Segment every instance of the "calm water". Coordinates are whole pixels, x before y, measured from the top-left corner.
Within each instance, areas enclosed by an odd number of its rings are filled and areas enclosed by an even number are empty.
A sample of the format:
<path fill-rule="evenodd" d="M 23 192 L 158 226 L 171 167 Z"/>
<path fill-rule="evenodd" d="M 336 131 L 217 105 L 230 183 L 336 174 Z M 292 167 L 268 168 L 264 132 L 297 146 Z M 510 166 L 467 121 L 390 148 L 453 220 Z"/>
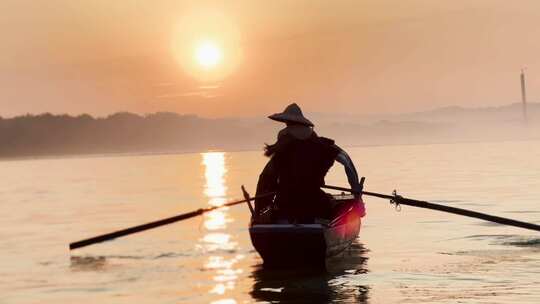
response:
<path fill-rule="evenodd" d="M 402 212 L 396 212 L 385 200 L 365 197 L 368 213 L 357 241 L 344 256 L 329 262 L 327 273 L 266 271 L 261 268 L 261 260 L 251 246 L 247 230 L 248 208 L 242 205 L 216 211 L 197 218 L 72 252 L 67 251 L 69 242 L 210 205 L 219 205 L 229 199 L 241 198 L 240 184 L 254 191 L 256 179 L 266 160 L 260 152 L 210 153 L 197 154 L 0 161 L 1 180 L 0 187 L 0 303 L 224 303 L 281 302 L 456 303 L 540 303 L 540 234 L 529 231 L 484 223 L 477 220 L 404 206 Z M 350 148 L 350 153 L 362 175 L 367 177 L 366 190 L 389 193 L 394 189 L 406 196 L 533 222 L 540 223 L 540 142 L 493 143 Z M 327 179 L 328 184 L 346 185 L 344 174 L 338 164 Z"/>

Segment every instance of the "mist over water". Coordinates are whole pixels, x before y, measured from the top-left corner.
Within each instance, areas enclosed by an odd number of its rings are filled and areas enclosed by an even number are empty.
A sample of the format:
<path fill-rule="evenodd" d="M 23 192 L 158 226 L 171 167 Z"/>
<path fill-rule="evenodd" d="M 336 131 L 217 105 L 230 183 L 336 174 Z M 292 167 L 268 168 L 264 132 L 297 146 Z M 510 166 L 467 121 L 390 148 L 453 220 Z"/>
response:
<path fill-rule="evenodd" d="M 266 161 L 261 151 L 248 152 L 216 152 L 183 154 L 1 161 L 0 210 L 3 218 L 0 224 L 0 293 L 5 303 L 97 303 L 206 303 L 303 302 L 310 303 L 345 302 L 377 303 L 535 303 L 540 301 L 540 235 L 526 230 L 489 224 L 477 220 L 404 206 L 398 213 L 387 201 L 366 197 L 367 213 L 358 240 L 343 256 L 330 260 L 326 273 L 278 271 L 267 271 L 261 267 L 261 260 L 251 245 L 247 229 L 249 213 L 245 205 L 216 210 L 201 217 L 78 250 L 69 253 L 68 242 L 208 206 L 219 205 L 230 199 L 241 197 L 240 184 L 254 192 L 257 177 Z M 365 190 L 388 193 L 396 188 L 401 195 L 540 224 L 538 201 L 540 195 L 540 141 L 515 141 L 511 142 L 359 147 L 347 149 L 361 174 L 367 177 Z M 346 186 L 346 178 L 338 164 L 327 177 L 327 184 Z"/>
<path fill-rule="evenodd" d="M 27 115 L 4 119 L 0 117 L 0 159 L 13 158 L 51 157 L 81 155 L 94 155 L 195 152 L 214 150 L 235 151 L 260 149 L 264 143 L 273 143 L 279 130 L 284 126 L 263 116 L 211 119 L 196 116 L 165 112 L 143 115 L 123 112 L 96 118 L 86 114 L 77 116 L 44 114 L 38 115 Z M 340 145 L 359 146 L 498 141 L 540 140 L 540 103 L 529 103 L 527 119 L 523 117 L 522 104 L 516 103 L 504 106 L 476 108 L 448 107 L 422 112 L 396 114 L 358 115 L 338 113 L 310 113 L 306 115 L 316 122 L 315 131 L 336 140 Z"/>

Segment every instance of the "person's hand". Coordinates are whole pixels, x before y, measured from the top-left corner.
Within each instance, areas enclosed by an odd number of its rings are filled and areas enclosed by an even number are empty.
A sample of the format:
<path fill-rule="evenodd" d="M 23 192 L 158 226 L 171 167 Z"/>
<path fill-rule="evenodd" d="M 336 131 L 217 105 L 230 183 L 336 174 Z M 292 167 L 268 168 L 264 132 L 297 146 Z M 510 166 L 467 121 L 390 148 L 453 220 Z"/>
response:
<path fill-rule="evenodd" d="M 355 197 L 356 198 L 360 198 L 362 194 L 363 187 L 362 185 L 358 183 L 353 183 L 355 184 L 351 185 L 351 189 L 354 191 L 353 194 Z"/>

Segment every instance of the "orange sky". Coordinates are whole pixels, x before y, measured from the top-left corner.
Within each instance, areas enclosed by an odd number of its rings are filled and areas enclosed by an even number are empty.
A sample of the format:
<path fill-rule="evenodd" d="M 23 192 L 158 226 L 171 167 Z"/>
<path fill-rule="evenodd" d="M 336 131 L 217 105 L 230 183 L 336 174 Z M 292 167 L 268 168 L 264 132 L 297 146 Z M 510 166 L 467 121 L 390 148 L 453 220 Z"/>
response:
<path fill-rule="evenodd" d="M 275 1 L 139 1 L 80 0 L 19 1 L 5 0 L 0 2 L 0 116 L 8 117 L 19 114 L 43 112 L 104 115 L 118 111 L 146 112 L 171 111 L 214 117 L 269 114 L 280 110 L 291 101 L 299 102 L 307 111 L 360 113 L 401 112 L 423 110 L 450 105 L 477 106 L 501 105 L 519 100 L 519 68 L 528 67 L 529 100 L 540 102 L 540 2 L 536 0 L 507 1 L 491 0 L 462 1 L 402 0 L 315 1 L 311 0 Z M 203 82 L 181 64 L 185 55 L 177 50 L 183 47 L 185 37 L 204 35 L 221 29 L 223 43 L 236 50 L 235 64 L 231 63 L 226 78 Z M 223 63 L 233 61 L 226 53 Z"/>

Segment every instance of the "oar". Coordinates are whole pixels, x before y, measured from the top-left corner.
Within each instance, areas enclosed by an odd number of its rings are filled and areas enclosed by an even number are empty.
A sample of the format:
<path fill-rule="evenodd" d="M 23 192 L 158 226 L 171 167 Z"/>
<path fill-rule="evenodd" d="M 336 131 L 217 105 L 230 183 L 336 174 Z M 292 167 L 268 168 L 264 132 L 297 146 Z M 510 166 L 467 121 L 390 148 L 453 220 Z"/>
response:
<path fill-rule="evenodd" d="M 249 195 L 246 199 L 229 202 L 219 206 L 214 206 L 206 208 L 202 208 L 194 211 L 155 221 L 148 223 L 128 228 L 90 238 L 68 244 L 70 249 L 71 250 L 106 241 L 143 231 L 151 229 L 169 224 L 194 217 L 219 208 L 237 205 L 246 202 L 257 199 L 269 196 L 274 194 L 274 192 L 268 193 L 249 198 Z M 251 205 L 249 205 L 251 211 Z"/>
<path fill-rule="evenodd" d="M 424 201 L 416 200 L 403 197 L 396 194 L 392 195 L 381 194 L 373 192 L 361 191 L 361 194 L 390 200 L 393 203 L 397 206 L 401 205 L 405 205 L 441 211 L 484 220 L 504 225 L 513 226 L 538 231 L 540 231 L 540 225 L 529 223 L 507 218 L 500 217 L 465 209 L 436 204 Z M 322 188 L 338 190 L 358 194 L 358 192 L 348 188 L 326 185 L 325 184 Z"/>

